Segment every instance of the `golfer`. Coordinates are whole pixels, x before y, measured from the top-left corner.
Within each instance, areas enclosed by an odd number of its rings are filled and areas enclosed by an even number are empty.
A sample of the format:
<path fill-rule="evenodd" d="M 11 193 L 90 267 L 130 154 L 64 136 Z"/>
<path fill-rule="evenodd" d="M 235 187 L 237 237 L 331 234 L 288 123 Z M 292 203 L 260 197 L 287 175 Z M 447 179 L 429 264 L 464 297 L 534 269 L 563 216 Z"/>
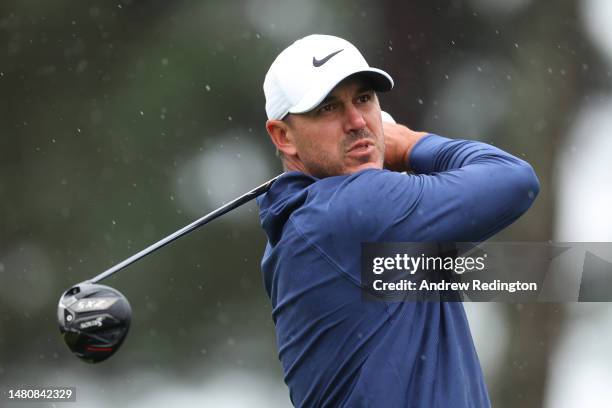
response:
<path fill-rule="evenodd" d="M 269 68 L 264 83 L 267 116 L 266 129 L 279 154 L 286 172 L 259 201 L 261 223 L 268 237 L 262 264 L 265 288 L 271 300 L 280 360 L 293 404 L 302 407 L 489 407 L 489 397 L 462 303 L 458 302 L 386 302 L 362 301 L 360 273 L 361 242 L 394 242 L 483 241 L 513 222 L 529 208 L 539 190 L 539 183 L 529 163 L 482 142 L 455 140 L 423 132 L 415 132 L 402 125 L 382 121 L 377 93 L 391 90 L 394 80 L 384 71 L 370 67 L 359 51 L 350 43 L 335 36 L 313 35 L 300 39 L 281 52 Z"/>

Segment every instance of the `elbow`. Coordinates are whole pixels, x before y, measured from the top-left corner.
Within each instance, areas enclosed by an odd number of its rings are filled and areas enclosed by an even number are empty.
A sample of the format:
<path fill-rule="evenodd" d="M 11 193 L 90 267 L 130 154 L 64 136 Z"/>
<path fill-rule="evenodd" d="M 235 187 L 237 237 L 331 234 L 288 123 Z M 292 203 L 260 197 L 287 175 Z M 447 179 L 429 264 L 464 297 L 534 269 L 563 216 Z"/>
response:
<path fill-rule="evenodd" d="M 524 161 L 521 161 L 515 168 L 516 170 L 512 172 L 511 180 L 512 187 L 516 201 L 516 207 L 522 215 L 532 205 L 540 191 L 540 182 L 534 170 L 531 165 Z"/>
<path fill-rule="evenodd" d="M 526 191 L 528 199 L 530 200 L 530 205 L 535 199 L 540 191 L 540 182 L 532 166 L 525 161 L 523 165 L 522 185 L 523 191 Z"/>

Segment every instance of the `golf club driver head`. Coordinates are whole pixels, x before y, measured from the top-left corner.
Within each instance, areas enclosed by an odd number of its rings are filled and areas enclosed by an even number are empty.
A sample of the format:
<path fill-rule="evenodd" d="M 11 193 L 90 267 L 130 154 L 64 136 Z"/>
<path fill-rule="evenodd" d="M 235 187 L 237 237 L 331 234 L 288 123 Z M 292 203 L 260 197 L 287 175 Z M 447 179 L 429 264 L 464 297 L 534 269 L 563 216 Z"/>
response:
<path fill-rule="evenodd" d="M 71 287 L 61 296 L 58 307 L 58 318 L 59 328 L 64 340 L 71 351 L 82 360 L 89 363 L 97 363 L 105 360 L 114 354 L 121 345 L 128 332 L 131 320 L 131 308 L 126 298 L 117 290 L 108 286 L 84 282 Z"/>

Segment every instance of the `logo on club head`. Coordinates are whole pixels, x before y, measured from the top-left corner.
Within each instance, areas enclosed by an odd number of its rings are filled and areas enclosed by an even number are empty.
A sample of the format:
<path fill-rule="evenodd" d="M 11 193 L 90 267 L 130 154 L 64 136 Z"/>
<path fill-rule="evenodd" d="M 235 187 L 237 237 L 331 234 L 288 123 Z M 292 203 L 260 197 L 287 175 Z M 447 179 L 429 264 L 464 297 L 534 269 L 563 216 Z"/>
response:
<path fill-rule="evenodd" d="M 92 327 L 102 327 L 102 321 L 105 317 L 101 316 L 89 321 L 83 322 L 80 325 L 80 329 L 84 329 Z"/>
<path fill-rule="evenodd" d="M 111 306 L 116 302 L 117 298 L 96 298 L 92 299 L 84 299 L 80 300 L 70 308 L 77 312 L 86 312 L 102 310 L 108 309 Z"/>

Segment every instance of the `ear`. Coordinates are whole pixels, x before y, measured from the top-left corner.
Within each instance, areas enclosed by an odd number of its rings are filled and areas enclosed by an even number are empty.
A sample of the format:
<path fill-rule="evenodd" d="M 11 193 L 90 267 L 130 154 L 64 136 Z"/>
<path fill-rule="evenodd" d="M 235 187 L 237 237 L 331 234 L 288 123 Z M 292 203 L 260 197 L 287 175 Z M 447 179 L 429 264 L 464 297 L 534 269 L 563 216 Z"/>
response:
<path fill-rule="evenodd" d="M 266 123 L 266 129 L 272 141 L 278 150 L 287 156 L 293 156 L 297 154 L 297 150 L 293 142 L 293 138 L 291 136 L 291 131 L 287 123 L 280 120 L 268 120 Z"/>

